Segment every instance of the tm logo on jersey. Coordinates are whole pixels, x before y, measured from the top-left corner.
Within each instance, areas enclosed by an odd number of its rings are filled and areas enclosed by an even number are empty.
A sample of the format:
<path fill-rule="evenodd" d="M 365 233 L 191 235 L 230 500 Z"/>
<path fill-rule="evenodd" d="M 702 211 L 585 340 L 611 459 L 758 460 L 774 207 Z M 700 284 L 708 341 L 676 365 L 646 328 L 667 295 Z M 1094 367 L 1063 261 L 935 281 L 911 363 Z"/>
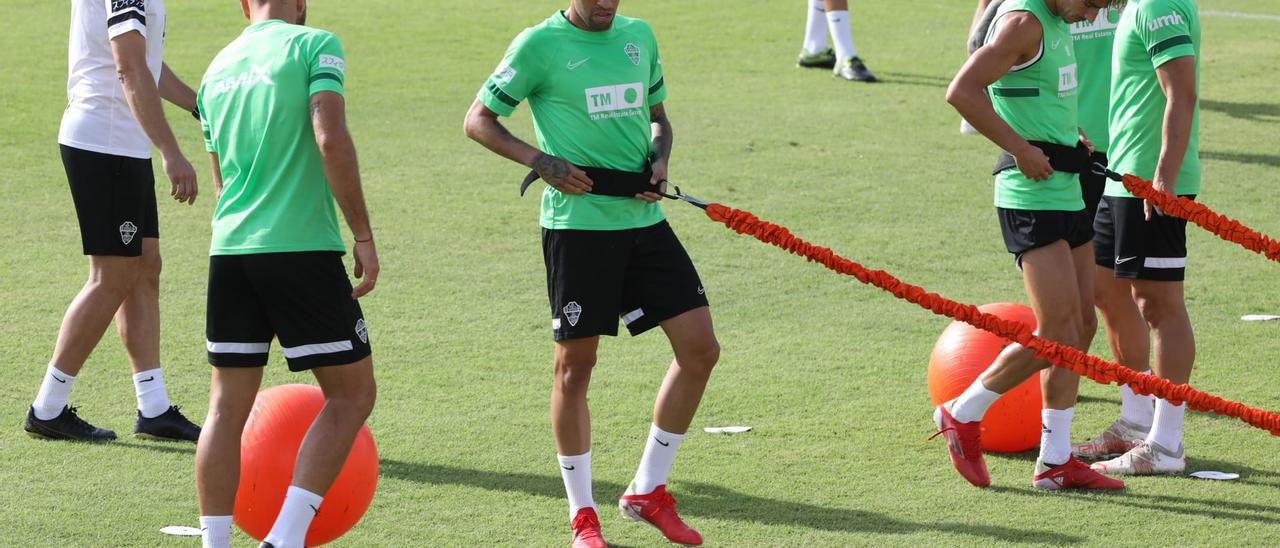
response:
<path fill-rule="evenodd" d="M 585 89 L 585 98 L 588 113 L 592 120 L 598 120 L 612 118 L 623 118 L 642 114 L 641 108 L 645 102 L 644 84 L 638 82 L 604 86 Z"/>
<path fill-rule="evenodd" d="M 1171 13 L 1171 14 L 1159 17 L 1149 22 L 1147 26 L 1149 31 L 1154 31 L 1167 26 L 1176 25 L 1185 25 L 1185 20 L 1176 12 Z"/>
<path fill-rule="evenodd" d="M 250 88 L 260 84 L 275 85 L 268 74 L 269 68 L 266 64 L 261 66 L 251 66 L 251 70 L 234 77 L 214 82 L 209 89 L 210 94 L 214 96 L 234 91 L 243 88 Z"/>
<path fill-rule="evenodd" d="M 1059 68 L 1059 85 L 1058 94 L 1060 98 L 1074 95 L 1075 91 L 1078 86 L 1077 75 L 1076 69 L 1078 65 L 1074 64 L 1064 66 Z"/>

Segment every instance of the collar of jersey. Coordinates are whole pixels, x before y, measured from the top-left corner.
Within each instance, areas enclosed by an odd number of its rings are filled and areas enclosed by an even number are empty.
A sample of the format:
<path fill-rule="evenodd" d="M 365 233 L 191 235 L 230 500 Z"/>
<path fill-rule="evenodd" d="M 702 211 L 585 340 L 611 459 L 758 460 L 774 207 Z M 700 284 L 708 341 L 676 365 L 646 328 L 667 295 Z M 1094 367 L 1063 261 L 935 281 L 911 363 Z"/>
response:
<path fill-rule="evenodd" d="M 588 31 L 575 26 L 568 18 L 563 9 L 552 16 L 554 26 L 563 28 L 577 36 L 588 40 L 605 41 L 612 39 L 616 33 L 617 24 L 616 15 L 614 23 L 607 31 Z"/>
<path fill-rule="evenodd" d="M 286 22 L 280 19 L 271 19 L 252 24 L 245 29 L 244 33 L 254 32 L 261 29 L 280 24 L 287 24 Z"/>

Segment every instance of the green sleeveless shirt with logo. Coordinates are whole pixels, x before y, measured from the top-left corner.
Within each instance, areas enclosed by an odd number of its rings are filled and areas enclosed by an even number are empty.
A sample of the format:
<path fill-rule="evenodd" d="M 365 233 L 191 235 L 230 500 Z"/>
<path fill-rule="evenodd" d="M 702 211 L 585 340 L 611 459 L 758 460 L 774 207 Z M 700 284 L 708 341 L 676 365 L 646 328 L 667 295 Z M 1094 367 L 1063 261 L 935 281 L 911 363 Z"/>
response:
<path fill-rule="evenodd" d="M 1035 16 L 1043 28 L 1043 39 L 1037 56 L 1023 65 L 1016 66 L 989 87 L 988 91 L 996 113 L 1024 139 L 1073 146 L 1078 142 L 1077 78 L 1072 36 L 1068 25 L 1059 17 L 1051 13 L 1042 0 L 1007 0 L 999 9 L 987 38 L 988 43 L 995 34 L 1003 17 L 1010 12 L 1028 12 Z M 1084 208 L 1077 174 L 1057 171 L 1045 181 L 1031 181 L 1015 168 L 1003 171 L 996 176 L 995 206 L 1008 209 L 1033 210 L 1077 211 Z"/>

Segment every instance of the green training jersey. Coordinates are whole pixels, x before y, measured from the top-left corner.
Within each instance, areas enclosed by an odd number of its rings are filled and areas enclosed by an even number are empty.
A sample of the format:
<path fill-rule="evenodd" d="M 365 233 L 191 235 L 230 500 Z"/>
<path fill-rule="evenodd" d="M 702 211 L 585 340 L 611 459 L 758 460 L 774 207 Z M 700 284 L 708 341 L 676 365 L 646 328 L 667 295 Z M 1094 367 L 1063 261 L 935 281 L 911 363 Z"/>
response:
<path fill-rule="evenodd" d="M 251 25 L 216 56 L 201 81 L 198 98 L 207 150 L 217 154 L 224 188 L 213 213 L 211 255 L 226 255 L 306 251 L 343 251 L 344 245 L 338 226 L 333 196 L 328 186 L 311 123 L 309 104 L 311 95 L 324 91 L 343 93 L 345 63 L 343 50 L 337 38 L 329 32 L 272 20 Z"/>
<path fill-rule="evenodd" d="M 519 34 L 509 47 L 501 63 L 479 91 L 478 98 L 489 110 L 508 117 L 520 102 L 528 99 L 539 146 L 544 152 L 581 166 L 636 172 L 643 171 L 652 152 L 649 107 L 664 101 L 667 94 L 656 40 L 649 25 L 641 20 L 616 15 L 609 31 L 593 32 L 576 28 L 562 11 Z M 593 195 L 566 195 L 547 185 L 542 197 L 540 226 L 550 229 L 618 230 L 650 226 L 665 219 L 660 205 L 628 197 Z"/>
<path fill-rule="evenodd" d="M 1078 142 L 1077 93 L 1078 86 L 1072 36 L 1066 23 L 1047 9 L 1044 0 L 1007 0 L 999 8 L 987 37 L 988 42 L 994 37 L 1003 18 L 1010 12 L 1020 11 L 1032 13 L 1042 25 L 1043 37 L 1036 57 L 1013 68 L 990 86 L 988 92 L 996 113 L 1024 139 L 1074 146 Z M 1032 181 L 1015 168 L 1003 171 L 996 175 L 995 206 L 1008 209 L 1076 211 L 1084 208 L 1078 176 L 1074 173 L 1055 172 L 1045 181 Z"/>
<path fill-rule="evenodd" d="M 1109 151 L 1108 113 L 1111 76 L 1111 56 L 1115 32 L 1120 16 L 1120 10 L 1116 8 L 1101 8 L 1094 21 L 1084 21 L 1070 25 L 1075 54 L 1078 60 L 1077 74 L 1079 81 L 1078 108 L 1079 125 L 1099 153 Z"/>
<path fill-rule="evenodd" d="M 1195 58 L 1197 93 L 1199 89 L 1199 66 L 1201 32 L 1195 0 L 1134 0 L 1124 10 L 1116 32 L 1111 90 L 1110 122 L 1111 148 L 1110 153 L 1111 169 L 1122 174 L 1131 174 L 1147 179 L 1154 178 L 1163 140 L 1162 128 L 1167 101 L 1156 74 L 1156 68 L 1174 59 L 1190 56 Z M 1193 112 L 1191 132 L 1185 156 L 1177 176 L 1175 193 L 1180 195 L 1199 194 L 1200 188 L 1201 168 L 1198 151 L 1199 102 Z M 1134 197 L 1118 182 L 1108 180 L 1104 196 Z"/>

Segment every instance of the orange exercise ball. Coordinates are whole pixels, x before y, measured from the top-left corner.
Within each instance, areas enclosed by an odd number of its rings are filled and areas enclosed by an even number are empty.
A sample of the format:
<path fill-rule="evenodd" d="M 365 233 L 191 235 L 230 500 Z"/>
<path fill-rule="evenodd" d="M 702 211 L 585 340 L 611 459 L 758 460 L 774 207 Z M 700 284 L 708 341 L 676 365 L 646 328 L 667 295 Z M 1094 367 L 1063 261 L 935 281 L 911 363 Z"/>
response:
<path fill-rule="evenodd" d="M 258 394 L 242 435 L 240 479 L 233 512 L 234 522 L 248 535 L 260 541 L 269 533 L 281 508 L 290 483 L 299 448 L 306 433 L 324 405 L 324 396 L 318 387 L 299 384 L 288 384 L 268 388 Z M 344 534 L 359 521 L 373 498 L 378 478 L 378 458 L 375 444 L 367 425 L 361 427 L 343 467 L 327 493 L 308 530 L 305 540 L 306 546 L 317 546 L 330 542 Z"/>
<path fill-rule="evenodd" d="M 935 406 L 959 396 L 994 360 L 1001 351 L 1011 343 L 1001 337 L 959 321 L 953 321 L 942 333 L 932 351 L 927 372 L 928 385 L 932 403 Z M 1041 432 L 1040 412 L 1042 407 L 1040 375 L 1033 376 L 1000 397 L 989 409 L 982 421 L 982 446 L 985 452 L 1022 452 L 1038 446 Z M 1029 325 L 1034 329 L 1037 324 L 1033 311 L 1025 305 L 1010 303 L 995 303 L 979 306 L 980 311 Z"/>

